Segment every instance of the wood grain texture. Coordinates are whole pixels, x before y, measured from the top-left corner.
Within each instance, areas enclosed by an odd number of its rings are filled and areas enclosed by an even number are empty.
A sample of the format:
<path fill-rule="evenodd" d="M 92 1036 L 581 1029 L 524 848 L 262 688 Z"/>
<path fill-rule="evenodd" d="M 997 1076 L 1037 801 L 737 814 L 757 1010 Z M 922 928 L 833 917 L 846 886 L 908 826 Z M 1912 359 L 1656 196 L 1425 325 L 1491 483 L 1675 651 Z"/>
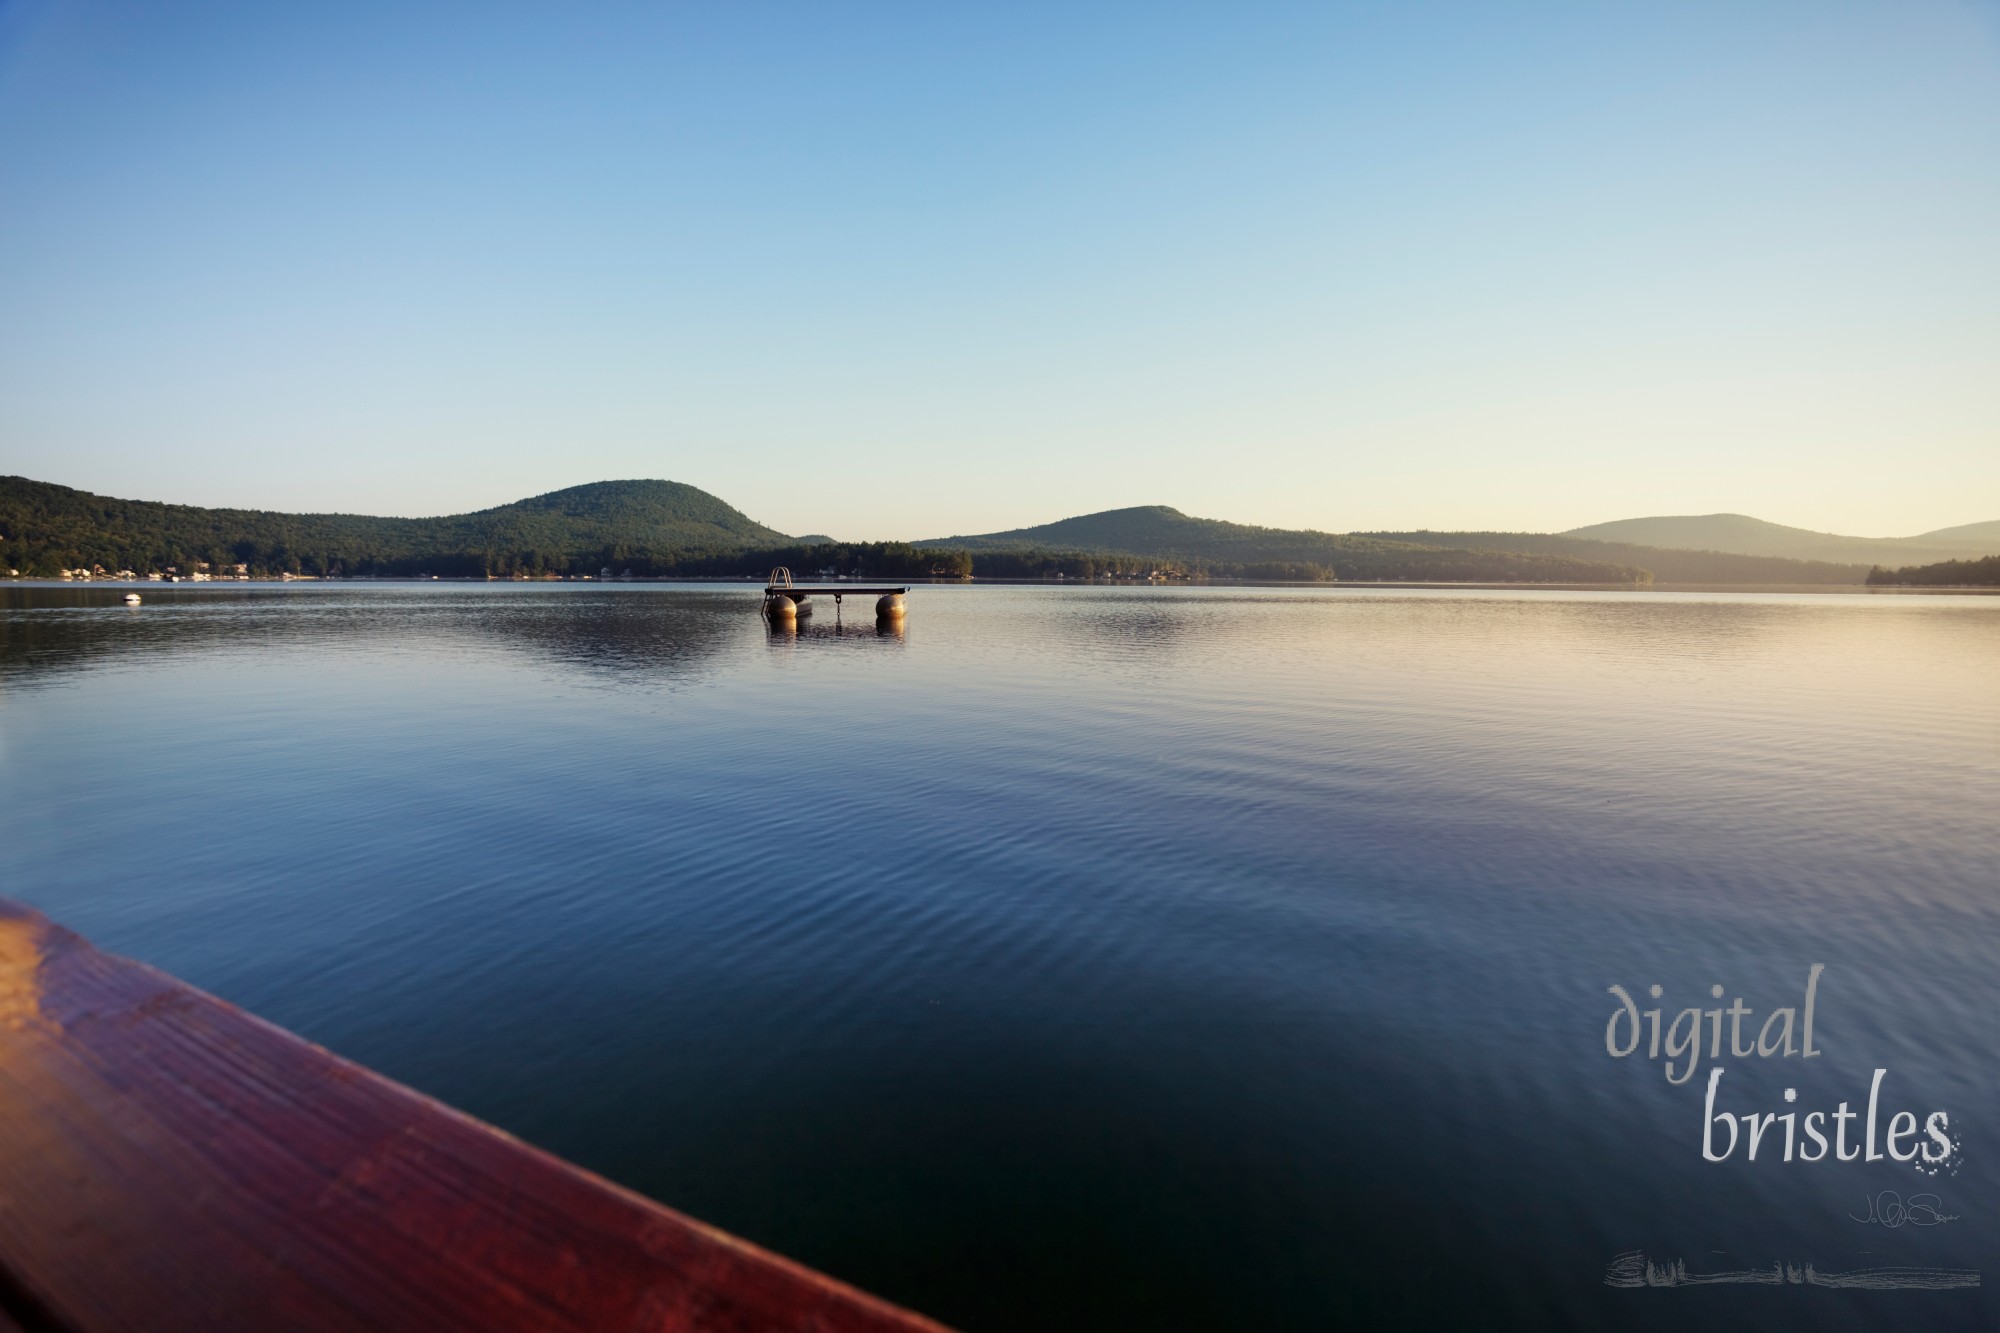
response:
<path fill-rule="evenodd" d="M 155 1330 L 655 1330 L 939 1333 L 939 1326 L 633 1194 L 143 965 L 104 953 L 30 910 L 0 898 L 0 1329 L 136 1332 Z"/>

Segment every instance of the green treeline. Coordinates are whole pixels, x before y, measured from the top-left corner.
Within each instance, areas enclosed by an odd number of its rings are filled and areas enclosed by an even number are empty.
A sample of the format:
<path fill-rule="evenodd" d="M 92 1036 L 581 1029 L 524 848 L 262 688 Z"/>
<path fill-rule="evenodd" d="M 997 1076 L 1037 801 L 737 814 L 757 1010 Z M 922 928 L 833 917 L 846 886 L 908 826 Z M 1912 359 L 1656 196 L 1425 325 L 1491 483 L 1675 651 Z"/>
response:
<path fill-rule="evenodd" d="M 1651 585 L 1655 575 L 1647 568 L 1615 562 L 1511 551 L 1440 548 L 1383 543 L 1381 548 L 1357 551 L 1342 557 L 1341 578 L 1351 580 L 1479 582 L 1565 582 Z"/>
<path fill-rule="evenodd" d="M 1973 560 L 1951 560 L 1927 565 L 1888 569 L 1877 566 L 1871 569 L 1865 581 L 1870 585 L 1951 586 L 2000 586 L 2000 554 Z"/>
<path fill-rule="evenodd" d="M 972 574 L 978 578 L 1027 580 L 1063 578 L 1087 580 L 1102 577 L 1143 578 L 1155 575 L 1171 579 L 1236 578 L 1277 581 L 1321 582 L 1334 580 L 1336 573 L 1329 565 L 1308 562 L 1282 561 L 1232 563 L 1095 552 L 1028 550 L 976 550 L 969 555 Z"/>

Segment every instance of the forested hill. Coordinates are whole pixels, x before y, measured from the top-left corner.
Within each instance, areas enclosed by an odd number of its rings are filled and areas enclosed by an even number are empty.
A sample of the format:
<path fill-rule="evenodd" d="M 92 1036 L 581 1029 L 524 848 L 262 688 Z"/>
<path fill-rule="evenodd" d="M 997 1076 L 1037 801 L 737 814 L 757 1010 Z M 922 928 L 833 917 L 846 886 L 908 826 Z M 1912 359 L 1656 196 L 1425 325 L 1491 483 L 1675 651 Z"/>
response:
<path fill-rule="evenodd" d="M 955 536 L 917 544 L 970 550 L 977 565 L 995 566 L 1001 552 L 1116 553 L 1198 563 L 1216 572 L 1270 562 L 1333 567 L 1343 579 L 1402 579 L 1615 582 L 1644 577 L 1671 582 L 1788 584 L 1817 583 L 1860 584 L 1868 567 L 1655 548 L 1633 544 L 1544 534 L 1428 531 L 1335 534 L 1309 530 L 1283 530 L 1192 517 L 1165 506 L 1144 506 L 1085 515 L 1035 527 L 971 536 Z"/>
<path fill-rule="evenodd" d="M 1070 552 L 1100 555 L 1129 555 L 1212 568 L 1274 563 L 1333 567 L 1342 578 L 1421 577 L 1402 568 L 1429 563 L 1477 564 L 1468 548 L 1458 544 L 1272 528 L 1190 516 L 1168 506 L 1142 506 L 1100 512 L 1027 528 L 974 536 L 958 536 L 920 541 L 917 546 L 970 551 L 976 559 L 983 552 Z M 1546 577 L 1579 581 L 1633 581 L 1639 572 L 1632 562 L 1586 559 L 1569 552 L 1541 552 L 1518 548 L 1510 553 L 1525 557 L 1511 573 L 1501 572 L 1502 562 L 1488 562 L 1499 580 L 1542 572 Z M 1478 574 L 1439 574 L 1444 579 L 1479 578 Z"/>
<path fill-rule="evenodd" d="M 1907 540 L 1918 542 L 1966 544 L 1981 546 L 1990 552 L 2000 552 L 2000 520 L 1992 520 L 1935 530 Z"/>
<path fill-rule="evenodd" d="M 1142 506 L 1100 512 L 1033 527 L 974 536 L 956 536 L 917 542 L 921 548 L 968 550 L 979 573 L 1030 575 L 1040 572 L 1074 572 L 1071 567 L 1090 563 L 1079 557 L 1136 557 L 1199 574 L 1271 578 L 1411 581 L 1632 583 L 1650 581 L 1651 576 L 1634 562 L 1588 559 L 1568 554 L 1470 549 L 1301 530 L 1278 529 L 1189 516 L 1168 506 Z"/>
<path fill-rule="evenodd" d="M 1414 531 L 1355 534 L 1382 539 L 1479 550 L 1526 552 L 1636 565 L 1649 570 L 1656 581 L 1667 583 L 1754 584 L 1860 584 L 1867 575 L 1868 566 L 1725 553 L 1711 550 L 1666 549 L 1623 542 L 1582 539 L 1567 535 L 1496 532 L 1442 532 Z"/>
<path fill-rule="evenodd" d="M 1172 557 L 1217 558 L 1251 555 L 1257 558 L 1282 558 L 1279 548 L 1291 548 L 1303 557 L 1307 550 L 1323 552 L 1348 544 L 1330 534 L 1265 528 L 1216 520 L 1190 517 L 1171 507 L 1154 505 L 1109 510 L 1031 527 L 973 536 L 957 536 L 919 541 L 917 545 L 973 551 L 1045 549 L 1094 553 L 1125 553 Z"/>
<path fill-rule="evenodd" d="M 792 538 L 756 522 L 712 494 L 681 483 L 656 480 L 609 481 L 578 486 L 474 513 L 418 519 L 209 508 L 117 499 L 19 477 L 0 477 L 0 567 L 43 578 L 77 567 L 145 573 L 244 564 L 252 574 L 497 576 L 597 574 L 603 567 L 640 576 L 757 574 L 779 563 L 795 569 L 884 576 L 1077 577 L 1149 575 L 1301 580 L 1572 583 L 1861 584 L 1867 566 L 1661 547 L 1568 534 L 1412 531 L 1343 534 L 1270 528 L 1189 516 L 1165 505 L 1117 509 L 1009 531 L 918 542 L 837 543 L 826 537 Z"/>
<path fill-rule="evenodd" d="M 401 518 L 209 508 L 117 499 L 19 477 L 0 477 L 0 564 L 38 577 L 76 566 L 149 571 L 243 562 L 256 572 L 439 574 L 594 572 L 603 564 L 704 556 L 783 544 L 791 540 L 696 487 L 659 480 L 607 481 L 569 488 L 488 510 L 435 518 Z"/>
<path fill-rule="evenodd" d="M 1693 516 L 1658 516 L 1620 520 L 1568 530 L 1559 536 L 1645 546 L 1861 565 L 1900 565 L 1983 556 L 2000 551 L 2000 522 L 1977 523 L 1903 538 L 1863 538 L 1790 527 L 1739 514 L 1725 513 Z"/>

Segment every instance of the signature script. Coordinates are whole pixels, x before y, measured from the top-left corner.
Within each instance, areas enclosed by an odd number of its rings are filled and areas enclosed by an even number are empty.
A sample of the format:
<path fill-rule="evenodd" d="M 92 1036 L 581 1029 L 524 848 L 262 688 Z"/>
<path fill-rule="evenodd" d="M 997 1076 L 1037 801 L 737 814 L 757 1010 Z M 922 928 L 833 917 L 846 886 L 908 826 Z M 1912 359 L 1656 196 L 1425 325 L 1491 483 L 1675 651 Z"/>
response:
<path fill-rule="evenodd" d="M 1883 1191 L 1866 1199 L 1867 1216 L 1848 1215 L 1857 1222 L 1878 1224 L 1893 1230 L 1908 1225 L 1922 1227 L 1933 1226 L 1956 1220 L 1959 1215 L 1942 1213 L 1939 1196 L 1927 1193 L 1914 1194 L 1906 1202 L 1897 1191 Z"/>

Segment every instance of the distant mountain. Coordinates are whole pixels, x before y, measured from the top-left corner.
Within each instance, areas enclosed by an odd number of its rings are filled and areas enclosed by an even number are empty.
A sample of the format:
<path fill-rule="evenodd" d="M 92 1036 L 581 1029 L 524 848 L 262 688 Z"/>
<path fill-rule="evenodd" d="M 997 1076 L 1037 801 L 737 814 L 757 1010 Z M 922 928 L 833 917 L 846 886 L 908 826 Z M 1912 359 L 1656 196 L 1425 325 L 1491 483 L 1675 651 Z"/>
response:
<path fill-rule="evenodd" d="M 1495 532 L 1445 532 L 1419 530 L 1354 534 L 1374 538 L 1480 550 L 1519 551 L 1633 565 L 1646 568 L 1658 582 L 1700 584 L 1857 584 L 1865 581 L 1870 566 L 1858 563 L 1846 564 L 1738 554 L 1707 550 L 1676 549 L 1575 537 L 1568 535 Z"/>
<path fill-rule="evenodd" d="M 1909 540 L 1927 542 L 1969 543 L 1980 545 L 2000 553 L 2000 519 L 1941 529 L 1921 534 Z"/>
<path fill-rule="evenodd" d="M 1340 551 L 1367 551 L 1386 545 L 1381 540 L 1309 530 L 1288 530 L 1193 517 L 1167 506 L 1155 505 L 1108 510 L 1031 527 L 971 536 L 964 535 L 918 541 L 917 546 L 973 551 L 1040 550 L 1111 554 L 1133 554 L 1172 559 L 1215 560 L 1320 560 Z"/>
<path fill-rule="evenodd" d="M 1910 538 L 1861 538 L 1794 528 L 1738 514 L 1716 514 L 1700 516 L 1666 516 L 1626 519 L 1572 529 L 1557 535 L 1683 550 L 1705 550 L 1737 554 L 1867 565 L 1915 564 L 1988 554 L 2000 549 L 2000 522 L 1975 524 Z"/>
<path fill-rule="evenodd" d="M 636 480 L 591 483 L 472 513 L 419 519 L 207 508 L 117 499 L 19 477 L 0 477 L 0 564 L 41 575 L 76 566 L 144 571 L 242 562 L 259 571 L 378 573 L 595 572 L 599 565 L 660 556 L 706 555 L 782 545 L 791 540 L 698 488 L 670 481 Z"/>
<path fill-rule="evenodd" d="M 1074 552 L 1133 555 L 1196 562 L 1212 569 L 1277 561 L 1331 566 L 1342 579 L 1401 578 L 1617 581 L 1640 569 L 1662 582 L 1756 584 L 1861 584 L 1872 561 L 1833 562 L 1728 553 L 1710 549 L 1678 549 L 1565 534 L 1413 531 L 1336 534 L 1307 530 L 1275 529 L 1193 517 L 1166 506 L 1143 506 L 1090 514 L 1042 525 L 994 533 L 934 539 L 917 545 L 971 551 L 976 565 L 992 567 L 999 552 Z M 1520 562 L 1503 575 L 1491 564 L 1486 575 L 1443 573 L 1446 568 L 1467 568 L 1471 556 L 1494 559 L 1503 553 Z"/>
<path fill-rule="evenodd" d="M 517 535 L 532 538 L 546 531 L 569 542 L 642 542 L 656 548 L 715 549 L 786 542 L 790 537 L 754 521 L 714 495 L 687 484 L 662 480 L 597 481 L 442 521 L 466 536 Z"/>
<path fill-rule="evenodd" d="M 416 519 L 208 508 L 118 499 L 19 477 L 0 477 L 0 566 L 42 577 L 79 566 L 143 572 L 243 564 L 254 574 L 493 576 L 596 573 L 605 566 L 640 576 L 760 574 L 772 567 L 884 576 L 1071 577 L 1148 574 L 1295 580 L 1576 583 L 1861 583 L 1870 569 L 1979 557 L 2000 523 L 1974 524 L 1909 539 L 1862 539 L 1792 529 L 1739 515 L 1621 520 L 1556 534 L 1415 531 L 1341 534 L 1265 527 L 1194 517 L 1160 504 L 1111 510 L 1013 530 L 908 543 L 839 543 L 822 536 L 788 538 L 697 487 L 664 480 L 607 481 L 574 487 L 471 513 Z"/>
<path fill-rule="evenodd" d="M 1287 578 L 1335 577 L 1352 580 L 1580 582 L 1636 582 L 1650 577 L 1631 563 L 1584 558 L 1574 554 L 1452 547 L 1304 530 L 1276 529 L 1189 516 L 1171 507 L 1154 505 L 1111 510 L 1003 532 L 931 539 L 914 543 L 920 548 L 970 551 L 976 572 L 1034 573 L 1038 569 L 1068 568 L 1060 556 L 1140 557 L 1210 574 Z M 1021 562 L 1002 563 L 1003 552 L 1025 557 Z"/>

